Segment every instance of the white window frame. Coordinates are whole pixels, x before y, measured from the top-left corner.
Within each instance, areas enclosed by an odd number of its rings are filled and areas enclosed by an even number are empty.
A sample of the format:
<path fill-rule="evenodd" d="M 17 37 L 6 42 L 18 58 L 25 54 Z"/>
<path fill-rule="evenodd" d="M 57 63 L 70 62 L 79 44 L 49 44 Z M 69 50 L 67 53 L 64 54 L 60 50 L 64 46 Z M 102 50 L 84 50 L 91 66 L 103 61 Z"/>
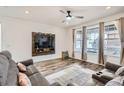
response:
<path fill-rule="evenodd" d="M 86 46 L 87 56 L 87 61 L 93 63 L 98 64 L 98 60 L 99 54 L 98 56 L 99 50 L 99 25 L 98 24 L 94 24 L 96 25 L 87 26 L 86 30 L 86 34 L 87 38 L 86 37 L 87 48 Z M 94 48 L 90 48 L 92 49 L 89 48 L 88 47 L 88 39 L 89 41 L 88 37 L 88 33 L 91 33 L 93 31 L 93 32 L 97 30 L 98 32 L 98 38 L 95 40 L 98 40 L 98 42 L 96 42 L 96 48 L 94 45 Z M 92 60 L 89 56 L 91 56 L 90 53 L 90 51 L 93 56 L 94 52 L 96 54 L 96 58 L 94 55 Z M 94 36 L 95 37 L 96 37 L 95 33 Z M 88 48 L 89 50 L 89 52 L 88 52 Z M 88 56 L 88 53 L 90 54 Z M 90 31 L 91 29 L 91 32 Z M 97 33 L 97 32 L 96 31 L 96 33 Z M 94 39 L 94 38 L 93 37 L 93 39 Z M 89 58 L 88 59 L 88 57 L 89 57 Z"/>
<path fill-rule="evenodd" d="M 81 29 L 76 29 L 78 30 L 75 30 L 74 43 L 74 50 L 75 52 L 79 52 L 79 54 L 82 50 L 82 38 L 83 34 Z M 76 36 L 78 32 L 81 32 L 81 36 L 82 37 L 78 38 Z M 80 48 L 75 48 L 77 47 L 76 43 L 77 45 L 77 41 L 80 42 Z"/>
<path fill-rule="evenodd" d="M 109 37 L 106 38 L 104 37 L 104 44 L 105 44 L 105 40 L 107 44 L 108 40 L 112 40 L 111 43 L 114 40 L 120 39 L 120 37 L 119 37 L 119 30 L 118 33 L 115 33 L 115 32 L 114 33 L 110 33 Z M 114 23 L 111 23 L 111 22 L 110 23 L 106 23 L 106 25 L 104 27 L 105 28 L 104 35 L 105 36 L 105 31 L 106 31 L 106 29 L 112 31 L 118 30 L 118 28 L 116 28 L 116 25 Z M 113 57 L 116 58 L 116 57 L 119 57 L 120 58 L 120 55 L 118 56 L 116 55 L 114 56 L 114 55 L 111 55 L 109 53 L 105 54 L 105 52 L 104 52 L 104 56 L 105 56 L 105 62 L 107 61 L 107 58 L 106 58 L 108 56 L 108 57 Z M 105 47 L 105 45 L 104 45 L 104 51 L 105 51 L 105 48 L 107 49 L 107 47 L 109 47 L 109 46 L 107 46 Z M 120 42 L 120 52 L 121 52 L 121 42 Z M 112 25 L 115 25 L 113 28 L 111 28 Z M 119 60 L 119 63 L 116 64 L 120 64 L 120 60 Z M 114 30 L 110 30 L 110 28 Z M 115 62 L 112 62 L 112 63 L 115 63 Z M 107 27 L 109 27 L 107 28 Z M 110 26 L 110 27 L 109 26 Z M 106 27 L 106 28 L 105 27 Z M 112 49 L 112 48 L 111 48 Z M 120 53 L 119 53 L 120 54 Z"/>

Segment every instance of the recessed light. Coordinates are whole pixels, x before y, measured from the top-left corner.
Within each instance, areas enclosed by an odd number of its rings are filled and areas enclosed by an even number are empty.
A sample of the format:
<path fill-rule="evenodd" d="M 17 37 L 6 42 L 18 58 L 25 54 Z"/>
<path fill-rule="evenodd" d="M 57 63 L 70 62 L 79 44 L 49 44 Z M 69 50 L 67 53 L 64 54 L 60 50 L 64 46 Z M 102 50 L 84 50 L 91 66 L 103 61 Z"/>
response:
<path fill-rule="evenodd" d="M 106 9 L 107 10 L 111 9 L 111 7 L 109 6 L 107 6 Z"/>
<path fill-rule="evenodd" d="M 26 9 L 25 14 L 29 14 L 29 10 L 28 12 Z"/>

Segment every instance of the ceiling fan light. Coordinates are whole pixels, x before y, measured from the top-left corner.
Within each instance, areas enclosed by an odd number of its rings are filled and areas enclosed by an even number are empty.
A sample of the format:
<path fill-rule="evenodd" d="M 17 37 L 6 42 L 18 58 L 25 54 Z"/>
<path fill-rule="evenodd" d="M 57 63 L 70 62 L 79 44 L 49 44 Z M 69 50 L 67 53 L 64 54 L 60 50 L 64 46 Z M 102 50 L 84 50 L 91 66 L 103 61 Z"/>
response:
<path fill-rule="evenodd" d="M 68 16 L 66 18 L 67 21 L 70 21 L 72 18 Z"/>

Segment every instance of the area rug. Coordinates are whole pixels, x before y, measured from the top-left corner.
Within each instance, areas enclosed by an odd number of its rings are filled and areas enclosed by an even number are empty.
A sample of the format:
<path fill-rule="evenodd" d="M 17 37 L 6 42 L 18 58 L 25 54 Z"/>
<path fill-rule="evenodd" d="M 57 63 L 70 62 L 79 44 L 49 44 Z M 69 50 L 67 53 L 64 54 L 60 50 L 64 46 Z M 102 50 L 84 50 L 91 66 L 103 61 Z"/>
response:
<path fill-rule="evenodd" d="M 63 86 L 65 86 L 69 84 L 71 84 L 79 86 L 85 86 L 90 85 L 88 86 L 95 85 L 92 79 L 92 74 L 95 73 L 95 72 L 89 69 L 84 69 L 86 68 L 83 69 L 80 65 L 74 64 L 72 65 L 71 65 L 65 69 L 60 71 L 47 76 L 46 77 L 46 78 L 49 82 L 51 84 L 57 82 Z"/>

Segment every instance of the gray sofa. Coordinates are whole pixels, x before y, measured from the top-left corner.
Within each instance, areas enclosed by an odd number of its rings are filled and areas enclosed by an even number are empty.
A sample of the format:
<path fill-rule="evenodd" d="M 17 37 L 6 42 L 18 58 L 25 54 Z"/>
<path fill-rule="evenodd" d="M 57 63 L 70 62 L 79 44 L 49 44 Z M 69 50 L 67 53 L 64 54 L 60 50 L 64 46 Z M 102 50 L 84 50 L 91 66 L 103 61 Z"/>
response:
<path fill-rule="evenodd" d="M 92 75 L 92 78 L 93 78 L 103 83 L 106 85 L 112 85 L 112 86 L 120 86 L 120 85 L 123 85 L 119 83 L 119 79 L 118 78 L 120 78 L 121 77 L 124 76 L 124 72 L 120 73 L 120 77 L 115 77 L 115 73 L 120 67 L 123 67 L 121 65 L 113 64 L 113 63 L 108 62 L 105 64 L 105 68 L 101 71 L 96 73 L 97 73 Z M 117 79 L 118 79 L 118 80 Z M 110 84 L 111 83 L 111 84 Z"/>
<path fill-rule="evenodd" d="M 19 71 L 20 70 L 18 70 L 16 62 L 13 60 L 12 59 L 11 53 L 7 51 L 2 51 L 4 52 L 0 52 L 0 86 L 16 86 L 18 85 L 18 81 L 17 83 L 18 79 L 17 75 Z M 25 72 L 29 78 L 31 82 L 32 85 L 35 86 L 49 86 L 49 83 L 47 81 L 38 71 L 33 65 L 33 61 L 31 58 L 30 60 L 22 61 L 21 63 L 25 65 L 26 67 L 27 65 L 27 71 Z M 56 85 L 58 84 L 54 84 L 52 85 Z"/>

